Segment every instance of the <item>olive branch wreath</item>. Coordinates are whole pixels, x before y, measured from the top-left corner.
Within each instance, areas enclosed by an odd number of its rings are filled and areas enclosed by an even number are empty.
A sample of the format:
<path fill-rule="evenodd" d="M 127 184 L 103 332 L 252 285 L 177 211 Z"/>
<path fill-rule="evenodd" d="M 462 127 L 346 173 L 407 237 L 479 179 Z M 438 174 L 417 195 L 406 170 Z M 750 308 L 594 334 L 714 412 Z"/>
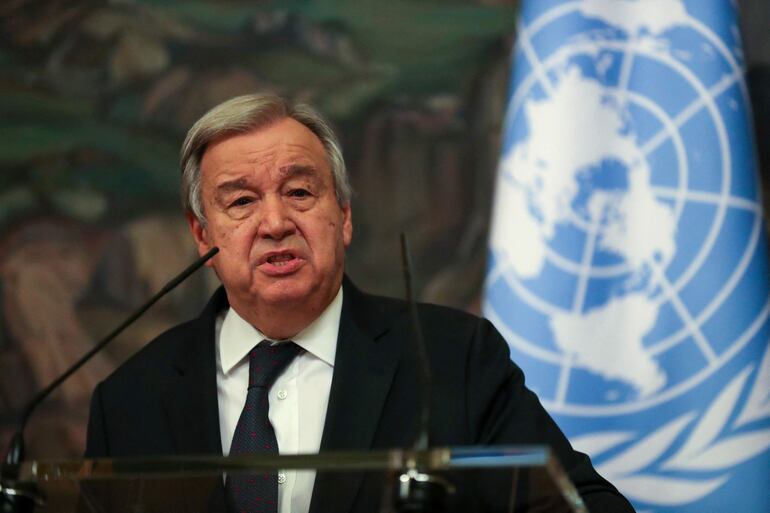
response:
<path fill-rule="evenodd" d="M 721 390 L 700 415 L 698 411 L 687 412 L 664 424 L 609 459 L 596 465 L 597 470 L 620 489 L 630 499 L 657 506 L 676 506 L 699 500 L 721 487 L 730 477 L 730 468 L 758 456 L 770 447 L 770 427 L 756 425 L 752 430 L 745 427 L 770 417 L 770 345 L 768 347 L 757 370 L 753 385 L 748 385 L 755 364 L 748 365 Z M 595 458 L 636 438 L 636 433 L 628 431 L 605 431 L 588 433 L 571 439 L 575 447 Z M 695 425 L 680 448 L 670 455 L 670 449 L 687 427 Z M 675 471 L 702 472 L 703 477 L 684 477 L 667 474 Z M 748 398 L 736 416 L 739 400 L 749 387 Z"/>

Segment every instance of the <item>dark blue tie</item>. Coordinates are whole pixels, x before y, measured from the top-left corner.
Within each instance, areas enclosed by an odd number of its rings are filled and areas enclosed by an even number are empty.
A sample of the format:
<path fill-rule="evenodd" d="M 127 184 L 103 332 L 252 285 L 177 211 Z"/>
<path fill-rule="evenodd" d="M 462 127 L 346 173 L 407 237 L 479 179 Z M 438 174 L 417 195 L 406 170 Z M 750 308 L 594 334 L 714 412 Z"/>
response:
<path fill-rule="evenodd" d="M 278 454 L 278 446 L 274 430 L 268 418 L 269 406 L 268 392 L 277 377 L 302 349 L 292 342 L 283 342 L 273 345 L 268 341 L 264 341 L 251 350 L 249 357 L 249 381 L 247 397 L 236 427 L 230 451 L 232 455 Z M 243 473 L 228 475 L 227 482 L 228 493 L 236 513 L 277 513 L 278 491 L 277 473 L 266 472 L 261 474 L 251 474 Z"/>

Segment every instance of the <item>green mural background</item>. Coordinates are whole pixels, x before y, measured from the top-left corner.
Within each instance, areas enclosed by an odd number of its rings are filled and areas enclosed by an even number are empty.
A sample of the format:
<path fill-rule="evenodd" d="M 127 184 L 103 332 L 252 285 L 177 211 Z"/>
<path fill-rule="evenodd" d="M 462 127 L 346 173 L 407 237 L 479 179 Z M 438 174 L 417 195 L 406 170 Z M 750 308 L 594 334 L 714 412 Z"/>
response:
<path fill-rule="evenodd" d="M 5 0 L 0 3 L 0 443 L 4 448 L 24 403 L 196 256 L 179 204 L 177 153 L 188 126 L 207 109 L 231 96 L 256 91 L 274 91 L 314 104 L 333 121 L 342 141 L 355 194 L 353 201 L 354 239 L 347 256 L 347 271 L 364 290 L 391 295 L 404 295 L 397 234 L 406 230 L 412 246 L 416 289 L 421 299 L 476 310 L 485 266 L 487 229 L 516 21 L 516 0 L 276 1 L 214 0 Z M 94 384 L 155 335 L 198 312 L 217 283 L 213 275 L 202 271 L 161 302 L 105 351 L 69 380 L 33 417 L 26 435 L 30 457 L 78 456 L 83 450 L 88 401 Z M 770 38 L 770 5 L 764 0 L 740 0 L 751 92 L 763 180 L 770 170 Z M 770 190 L 764 179 L 765 198 Z"/>

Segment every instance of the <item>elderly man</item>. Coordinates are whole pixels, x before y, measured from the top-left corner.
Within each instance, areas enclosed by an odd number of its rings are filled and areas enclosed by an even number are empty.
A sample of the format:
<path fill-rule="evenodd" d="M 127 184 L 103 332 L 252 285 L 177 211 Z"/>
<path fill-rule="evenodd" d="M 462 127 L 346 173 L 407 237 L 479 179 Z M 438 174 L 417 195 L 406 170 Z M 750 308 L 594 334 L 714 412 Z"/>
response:
<path fill-rule="evenodd" d="M 97 387 L 93 397 L 86 455 L 118 457 L 190 454 L 313 453 L 320 451 L 385 449 L 412 445 L 420 409 L 420 373 L 409 351 L 410 316 L 405 302 L 364 294 L 344 277 L 344 257 L 353 233 L 349 186 L 339 144 L 329 126 L 311 109 L 272 95 L 249 95 L 230 100 L 209 111 L 189 131 L 181 153 L 183 199 L 191 231 L 201 255 L 216 245 L 221 251 L 209 262 L 223 284 L 198 318 L 164 333 Z M 507 345 L 490 323 L 465 313 L 431 305 L 419 305 L 433 376 L 431 440 L 434 445 L 550 444 L 591 509 L 598 511 L 633 511 L 627 501 L 594 471 L 587 457 L 573 450 L 532 392 L 526 390 L 521 370 L 510 361 Z M 381 497 L 377 481 L 361 476 L 342 480 L 307 472 L 284 473 L 251 483 L 230 475 L 224 485 L 227 500 L 236 511 L 264 511 L 332 513 L 375 511 Z M 496 497 L 478 497 L 478 509 L 507 503 L 508 494 L 501 488 Z"/>

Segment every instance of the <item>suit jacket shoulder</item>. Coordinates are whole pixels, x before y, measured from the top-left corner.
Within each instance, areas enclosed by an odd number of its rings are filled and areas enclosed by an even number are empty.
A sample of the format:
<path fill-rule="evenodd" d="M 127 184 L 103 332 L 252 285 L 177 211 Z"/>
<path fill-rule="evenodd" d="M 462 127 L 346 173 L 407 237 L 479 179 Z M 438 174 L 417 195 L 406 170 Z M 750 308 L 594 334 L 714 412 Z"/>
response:
<path fill-rule="evenodd" d="M 85 456 L 92 457 L 151 456 L 181 454 L 221 454 L 221 443 L 219 439 L 214 333 L 216 314 L 228 304 L 224 292 L 221 288 L 213 296 L 199 317 L 174 327 L 161 334 L 130 358 L 96 387 L 92 397 Z"/>
<path fill-rule="evenodd" d="M 507 445 L 537 444 L 551 447 L 592 511 L 627 512 L 634 510 L 615 488 L 595 472 L 587 456 L 574 450 L 534 393 L 527 388 L 522 370 L 511 360 L 508 344 L 488 320 L 455 309 L 429 304 L 417 304 L 417 323 L 424 336 L 431 378 L 430 415 L 430 442 L 432 446 Z M 408 304 L 404 301 L 361 293 L 346 280 L 338 352 L 322 449 L 347 449 L 356 450 L 410 447 L 414 442 L 423 402 L 421 390 L 422 372 L 415 345 L 415 328 Z M 316 501 L 320 508 L 314 511 L 347 511 L 348 503 L 344 501 L 346 487 L 354 488 L 355 480 L 350 480 L 336 489 L 337 495 L 326 503 Z M 502 499 L 499 484 L 491 481 L 480 484 L 480 496 L 489 498 L 483 510 L 498 511 L 496 501 Z M 366 511 L 366 496 L 378 494 L 376 485 L 368 487 L 364 482 L 353 511 Z"/>

